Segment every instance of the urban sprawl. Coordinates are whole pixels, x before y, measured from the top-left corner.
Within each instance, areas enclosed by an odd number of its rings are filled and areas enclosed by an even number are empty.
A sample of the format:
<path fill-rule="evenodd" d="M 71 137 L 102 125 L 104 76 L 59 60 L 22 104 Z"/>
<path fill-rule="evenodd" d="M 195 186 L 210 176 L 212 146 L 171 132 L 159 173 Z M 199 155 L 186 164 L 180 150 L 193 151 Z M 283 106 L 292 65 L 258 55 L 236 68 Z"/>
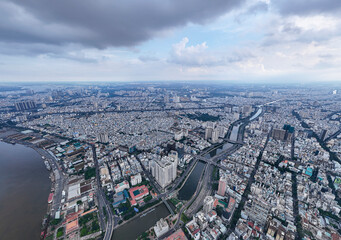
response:
<path fill-rule="evenodd" d="M 341 95 L 338 89 L 328 87 L 300 86 L 223 86 L 192 84 L 126 84 L 24 86 L 0 92 L 1 135 L 4 141 L 14 144 L 23 144 L 37 150 L 50 173 L 52 188 L 49 196 L 47 213 L 42 222 L 41 239 L 125 239 L 115 234 L 121 227 L 149 214 L 159 205 L 165 205 L 169 212 L 168 216 L 157 220 L 143 232 L 137 233 L 136 239 L 203 239 L 212 240 L 263 239 L 276 240 L 313 239 L 330 240 L 341 239 L 341 125 Z"/>

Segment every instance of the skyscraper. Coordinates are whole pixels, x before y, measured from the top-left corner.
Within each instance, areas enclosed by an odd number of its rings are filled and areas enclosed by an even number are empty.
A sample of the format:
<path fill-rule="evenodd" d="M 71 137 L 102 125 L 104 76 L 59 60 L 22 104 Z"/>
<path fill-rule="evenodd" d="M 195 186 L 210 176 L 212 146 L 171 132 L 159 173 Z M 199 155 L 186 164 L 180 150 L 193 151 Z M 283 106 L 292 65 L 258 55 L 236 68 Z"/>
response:
<path fill-rule="evenodd" d="M 162 188 L 164 188 L 169 185 L 172 181 L 174 181 L 177 175 L 178 156 L 176 151 L 171 151 L 169 155 L 164 157 L 159 161 L 151 161 L 150 164 L 150 170 L 153 176 Z"/>

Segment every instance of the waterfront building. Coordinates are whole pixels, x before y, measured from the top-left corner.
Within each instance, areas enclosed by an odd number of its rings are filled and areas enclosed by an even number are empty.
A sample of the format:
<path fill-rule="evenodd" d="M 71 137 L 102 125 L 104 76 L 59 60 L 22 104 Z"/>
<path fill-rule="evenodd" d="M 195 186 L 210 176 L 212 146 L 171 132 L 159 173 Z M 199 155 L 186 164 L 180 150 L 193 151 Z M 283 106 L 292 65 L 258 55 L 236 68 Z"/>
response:
<path fill-rule="evenodd" d="M 158 238 L 161 237 L 161 236 L 169 231 L 169 226 L 167 222 L 167 221 L 162 218 L 156 223 L 156 227 L 155 225 L 154 228 L 153 227 L 155 233 Z"/>

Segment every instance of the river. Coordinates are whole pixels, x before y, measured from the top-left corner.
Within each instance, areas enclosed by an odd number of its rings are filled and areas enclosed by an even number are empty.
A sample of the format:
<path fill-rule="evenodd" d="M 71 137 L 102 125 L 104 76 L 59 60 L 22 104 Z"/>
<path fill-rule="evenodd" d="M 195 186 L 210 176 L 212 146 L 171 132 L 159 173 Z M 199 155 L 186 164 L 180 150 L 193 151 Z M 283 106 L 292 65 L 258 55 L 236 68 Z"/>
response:
<path fill-rule="evenodd" d="M 2 142 L 0 142 L 0 219 L 0 239 L 22 240 L 23 239 L 39 239 L 41 230 L 42 219 L 47 210 L 47 199 L 50 191 L 51 185 L 49 178 L 49 173 L 46 169 L 41 157 L 37 152 L 30 148 L 19 144 L 13 145 Z"/>
<path fill-rule="evenodd" d="M 149 210 L 145 213 L 143 215 L 139 216 L 127 223 L 114 230 L 114 233 L 112 239 L 115 240 L 134 240 L 143 233 L 150 228 L 156 224 L 156 223 L 159 219 L 167 217 L 170 213 L 165 205 L 163 203 L 153 208 L 155 210 Z"/>

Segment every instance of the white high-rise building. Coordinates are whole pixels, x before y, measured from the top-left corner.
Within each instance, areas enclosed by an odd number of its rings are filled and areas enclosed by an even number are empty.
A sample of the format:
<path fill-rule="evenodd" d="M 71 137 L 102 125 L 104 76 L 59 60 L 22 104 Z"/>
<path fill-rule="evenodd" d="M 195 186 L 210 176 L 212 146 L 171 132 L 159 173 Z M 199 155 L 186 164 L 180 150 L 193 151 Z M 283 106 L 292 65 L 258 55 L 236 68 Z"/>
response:
<path fill-rule="evenodd" d="M 219 132 L 219 137 L 224 138 L 227 132 L 227 129 L 223 126 L 218 126 L 217 128 Z"/>
<path fill-rule="evenodd" d="M 211 139 L 212 143 L 217 143 L 218 141 L 219 136 L 219 132 L 218 129 L 214 129 L 212 133 Z"/>
<path fill-rule="evenodd" d="M 134 186 L 141 183 L 142 182 L 142 178 L 141 173 L 136 174 L 138 175 L 131 176 L 131 185 Z"/>
<path fill-rule="evenodd" d="M 178 155 L 176 151 L 171 151 L 169 155 L 165 157 L 164 157 L 159 161 L 151 161 L 150 164 L 150 170 L 153 176 L 162 188 L 164 188 L 169 185 L 172 181 L 174 181 L 177 175 Z"/>
<path fill-rule="evenodd" d="M 214 205 L 214 198 L 211 196 L 206 196 L 204 200 L 204 204 L 203 209 L 204 213 L 206 214 L 212 210 Z"/>
<path fill-rule="evenodd" d="M 161 237 L 161 236 L 169 231 L 169 226 L 166 220 L 165 220 L 161 218 L 156 224 L 156 226 L 154 226 L 154 231 L 156 235 L 158 238 Z"/>
<path fill-rule="evenodd" d="M 208 140 L 212 138 L 213 128 L 209 127 L 208 126 L 205 130 L 205 140 Z"/>

